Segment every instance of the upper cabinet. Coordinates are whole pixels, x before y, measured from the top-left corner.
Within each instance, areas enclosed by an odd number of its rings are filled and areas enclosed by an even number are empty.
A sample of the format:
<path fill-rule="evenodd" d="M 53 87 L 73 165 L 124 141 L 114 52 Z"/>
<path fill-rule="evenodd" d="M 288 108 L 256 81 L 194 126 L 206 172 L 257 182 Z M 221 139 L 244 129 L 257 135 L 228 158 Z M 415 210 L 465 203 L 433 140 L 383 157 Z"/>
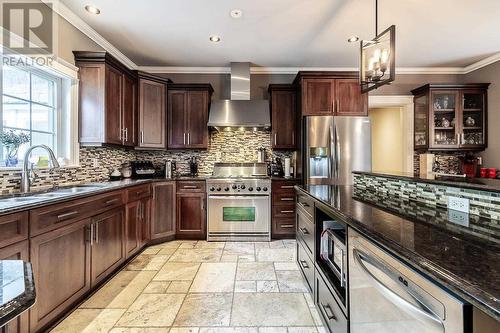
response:
<path fill-rule="evenodd" d="M 303 116 L 327 116 L 331 115 L 344 116 L 366 116 L 368 108 L 368 94 L 361 94 L 357 72 L 299 72 L 296 77 L 294 83 L 299 85 L 301 94 L 301 112 Z"/>
<path fill-rule="evenodd" d="M 135 74 L 106 52 L 74 51 L 76 65 L 79 67 L 79 140 L 82 145 L 94 145 L 111 144 L 135 147 L 137 141 L 136 124 L 137 90 L 137 80 Z"/>
<path fill-rule="evenodd" d="M 273 149 L 296 149 L 298 140 L 297 135 L 297 124 L 296 99 L 296 90 L 293 85 L 283 84 L 271 84 L 268 89 L 270 96 L 271 120 L 272 125 L 271 144 Z"/>
<path fill-rule="evenodd" d="M 209 136 L 207 123 L 211 97 L 214 88 L 209 84 L 168 84 L 168 118 L 167 122 L 168 126 L 168 149 L 207 149 Z"/>
<path fill-rule="evenodd" d="M 414 145 L 416 150 L 484 150 L 487 146 L 487 91 L 489 84 L 429 84 L 413 90 L 414 100 Z"/>
<path fill-rule="evenodd" d="M 167 86 L 168 80 L 139 71 L 138 76 L 139 94 L 138 119 L 139 137 L 137 146 L 140 148 L 167 149 L 166 141 L 167 139 L 166 133 L 167 129 L 167 114 L 166 110 Z"/>

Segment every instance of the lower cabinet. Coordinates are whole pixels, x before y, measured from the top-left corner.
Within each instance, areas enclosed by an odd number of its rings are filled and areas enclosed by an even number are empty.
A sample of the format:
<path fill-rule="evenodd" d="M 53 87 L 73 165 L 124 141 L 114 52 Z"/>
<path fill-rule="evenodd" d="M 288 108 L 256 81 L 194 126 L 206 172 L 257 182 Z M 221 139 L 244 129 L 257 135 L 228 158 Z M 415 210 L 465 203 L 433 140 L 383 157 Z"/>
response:
<path fill-rule="evenodd" d="M 91 226 L 93 239 L 92 241 L 91 278 L 92 285 L 95 285 L 105 278 L 125 260 L 124 239 L 125 235 L 124 228 L 124 208 L 118 208 L 93 217 Z"/>
<path fill-rule="evenodd" d="M 206 195 L 204 192 L 180 193 L 178 191 L 176 203 L 177 217 L 176 215 L 177 223 L 176 238 L 183 239 L 196 239 L 201 240 L 206 239 Z"/>
<path fill-rule="evenodd" d="M 296 180 L 289 180 L 281 179 L 281 180 L 272 180 L 272 239 L 294 238 L 296 226 L 295 221 L 295 193 L 294 186 L 300 183 Z"/>
<path fill-rule="evenodd" d="M 0 260 L 22 260 L 29 261 L 29 243 L 27 239 L 23 241 L 19 242 L 0 249 Z M 27 312 L 24 313 L 4 326 L 0 328 L 0 333 L 25 333 L 29 331 L 29 317 Z"/>
<path fill-rule="evenodd" d="M 332 292 L 325 281 L 323 279 L 320 273 L 316 269 L 315 276 L 314 301 L 324 322 L 328 328 L 329 332 L 340 333 L 348 333 L 348 321 L 334 297 Z"/>
<path fill-rule="evenodd" d="M 140 249 L 141 245 L 141 227 L 140 223 L 141 215 L 141 201 L 133 201 L 135 202 L 128 203 L 126 207 L 126 223 L 125 230 L 126 228 L 125 243 L 125 250 L 127 258 L 133 255 Z"/>
<path fill-rule="evenodd" d="M 176 181 L 167 181 L 165 182 L 161 182 L 153 183 L 152 187 L 153 191 L 153 196 L 151 204 L 151 211 L 150 228 L 151 232 L 150 236 L 151 240 L 161 239 L 162 238 L 175 235 L 175 221 L 176 215 L 175 211 L 176 197 Z"/>
<path fill-rule="evenodd" d="M 151 238 L 151 200 L 150 198 L 145 198 L 140 201 L 141 210 L 141 214 L 139 233 L 139 237 L 140 249 L 149 242 Z"/>
<path fill-rule="evenodd" d="M 91 219 L 85 219 L 67 226 L 42 234 L 31 239 L 31 260 L 33 267 L 37 297 L 37 301 L 30 311 L 30 332 L 36 332 L 68 308 L 89 290 L 91 285 L 90 268 L 91 257 L 90 232 Z"/>

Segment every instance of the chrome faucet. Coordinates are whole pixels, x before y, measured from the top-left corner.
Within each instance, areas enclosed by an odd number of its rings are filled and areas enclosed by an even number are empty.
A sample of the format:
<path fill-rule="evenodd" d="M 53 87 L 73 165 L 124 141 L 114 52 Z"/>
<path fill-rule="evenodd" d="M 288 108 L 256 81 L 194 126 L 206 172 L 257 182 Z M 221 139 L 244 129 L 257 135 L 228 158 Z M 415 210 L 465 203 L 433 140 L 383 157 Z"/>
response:
<path fill-rule="evenodd" d="M 52 149 L 48 146 L 41 144 L 43 145 L 36 145 L 29 147 L 24 156 L 23 170 L 21 178 L 21 193 L 29 193 L 31 184 L 35 179 L 36 175 L 32 177 L 31 174 L 34 173 L 33 168 L 33 164 L 29 162 L 29 158 L 33 150 L 37 148 L 41 148 L 45 149 L 48 153 L 51 165 L 52 165 L 52 169 L 60 167 L 58 162 Z"/>

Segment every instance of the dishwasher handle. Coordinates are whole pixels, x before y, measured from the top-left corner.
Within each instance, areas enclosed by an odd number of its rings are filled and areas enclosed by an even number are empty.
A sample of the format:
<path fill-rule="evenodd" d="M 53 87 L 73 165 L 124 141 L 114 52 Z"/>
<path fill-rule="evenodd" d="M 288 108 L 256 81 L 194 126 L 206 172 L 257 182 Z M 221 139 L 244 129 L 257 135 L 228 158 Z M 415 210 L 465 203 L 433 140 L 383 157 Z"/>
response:
<path fill-rule="evenodd" d="M 380 264 L 373 258 L 364 253 L 358 249 L 353 249 L 354 259 L 360 267 L 362 272 L 367 276 L 374 287 L 388 300 L 413 317 L 420 321 L 428 323 L 439 331 L 444 333 L 445 331 L 444 325 L 441 319 L 435 314 L 432 311 L 425 303 L 414 295 L 407 292 L 409 296 L 417 302 L 419 306 L 413 304 L 402 297 L 388 287 L 367 268 L 364 262 L 379 268 Z M 385 273 L 383 269 L 380 270 Z M 388 274 L 387 276 L 392 279 Z"/>

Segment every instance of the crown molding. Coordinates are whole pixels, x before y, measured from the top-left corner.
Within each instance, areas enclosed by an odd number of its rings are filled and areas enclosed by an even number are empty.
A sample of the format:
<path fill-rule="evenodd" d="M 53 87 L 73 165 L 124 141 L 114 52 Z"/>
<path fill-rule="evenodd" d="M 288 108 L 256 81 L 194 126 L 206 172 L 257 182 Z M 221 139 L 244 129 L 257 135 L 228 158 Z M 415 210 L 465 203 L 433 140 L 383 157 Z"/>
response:
<path fill-rule="evenodd" d="M 180 74 L 230 74 L 230 67 L 193 67 L 171 66 L 138 66 L 137 68 L 138 70 L 150 73 L 159 73 Z"/>
<path fill-rule="evenodd" d="M 500 61 L 500 52 L 495 54 L 477 62 L 467 66 L 463 68 L 464 72 L 464 74 L 467 74 L 484 67 L 494 63 L 498 61 Z"/>
<path fill-rule="evenodd" d="M 47 4 L 52 4 L 54 11 L 100 46 L 106 51 L 116 58 L 121 62 L 131 69 L 136 69 L 138 66 L 130 59 L 119 50 L 101 35 L 91 27 L 85 22 L 77 15 L 65 5 L 61 1 L 47 0 L 40 0 Z"/>

